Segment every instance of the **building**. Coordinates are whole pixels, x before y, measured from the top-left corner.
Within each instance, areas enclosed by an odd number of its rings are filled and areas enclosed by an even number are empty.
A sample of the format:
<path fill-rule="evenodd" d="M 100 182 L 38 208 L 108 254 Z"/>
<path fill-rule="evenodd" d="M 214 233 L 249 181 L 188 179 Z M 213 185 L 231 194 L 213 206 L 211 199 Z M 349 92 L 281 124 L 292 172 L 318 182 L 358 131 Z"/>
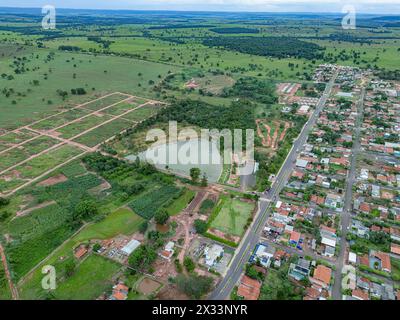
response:
<path fill-rule="evenodd" d="M 224 253 L 224 249 L 221 245 L 215 244 L 214 243 L 211 247 L 209 246 L 206 247 L 204 251 L 205 257 L 205 263 L 208 268 L 212 268 L 223 255 Z"/>
<path fill-rule="evenodd" d="M 112 295 L 110 296 L 109 300 L 120 300 L 118 301 L 126 300 L 129 292 L 129 288 L 125 285 L 121 283 L 118 284 L 114 286 L 113 287 Z"/>
<path fill-rule="evenodd" d="M 174 242 L 170 241 L 171 242 L 168 242 L 164 249 L 159 253 L 159 256 L 169 261 L 170 261 L 175 251 L 174 248 L 175 245 Z"/>
<path fill-rule="evenodd" d="M 251 263 L 254 262 L 259 261 L 260 264 L 266 268 L 269 268 L 271 261 L 274 256 L 276 250 L 273 246 L 269 246 L 262 244 L 257 244 L 255 250 L 250 258 L 249 262 Z"/>
<path fill-rule="evenodd" d="M 299 258 L 298 262 L 295 265 L 294 263 L 290 264 L 289 269 L 289 276 L 298 281 L 300 281 L 304 279 L 307 279 L 310 273 L 310 268 L 311 262 L 303 258 Z"/>
<path fill-rule="evenodd" d="M 140 242 L 134 239 L 131 240 L 131 241 L 120 250 L 121 254 L 126 255 L 124 256 L 128 256 L 130 255 L 140 246 Z"/>
<path fill-rule="evenodd" d="M 332 271 L 330 268 L 323 265 L 319 265 L 315 268 L 313 277 L 310 278 L 311 283 L 318 285 L 326 289 L 330 287 L 330 283 L 331 279 Z"/>
<path fill-rule="evenodd" d="M 391 271 L 391 266 L 390 255 L 386 253 L 378 251 L 372 250 L 371 249 L 369 256 L 369 267 L 375 269 L 382 270 L 382 271 L 390 273 Z"/>

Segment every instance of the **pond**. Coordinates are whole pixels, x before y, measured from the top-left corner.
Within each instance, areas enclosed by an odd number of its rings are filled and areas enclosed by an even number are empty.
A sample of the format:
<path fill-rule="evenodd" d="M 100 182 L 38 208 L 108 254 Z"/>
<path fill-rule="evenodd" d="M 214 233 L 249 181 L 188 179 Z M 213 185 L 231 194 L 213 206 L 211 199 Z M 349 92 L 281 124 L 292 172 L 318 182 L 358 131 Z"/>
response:
<path fill-rule="evenodd" d="M 137 156 L 142 160 L 152 163 L 158 168 L 163 170 L 167 169 L 174 173 L 190 177 L 190 169 L 195 167 L 201 169 L 201 175 L 205 174 L 209 182 L 216 182 L 218 181 L 223 169 L 223 161 L 216 142 L 203 139 L 192 139 L 185 141 L 181 141 L 171 142 L 148 148 L 150 149 L 137 155 L 130 155 L 125 158 L 133 162 Z"/>

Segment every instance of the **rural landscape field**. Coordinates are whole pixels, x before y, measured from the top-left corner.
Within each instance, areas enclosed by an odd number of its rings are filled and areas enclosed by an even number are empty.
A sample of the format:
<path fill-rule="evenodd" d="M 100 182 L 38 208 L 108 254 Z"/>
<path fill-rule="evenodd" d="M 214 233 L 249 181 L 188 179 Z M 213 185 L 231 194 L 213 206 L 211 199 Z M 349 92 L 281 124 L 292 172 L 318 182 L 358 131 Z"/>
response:
<path fill-rule="evenodd" d="M 43 29 L 41 8 L 15 8 L 0 6 L 0 300 L 343 300 L 400 300 L 400 16 L 392 14 L 357 14 L 357 28 L 343 28 L 341 13 L 299 13 L 89 10 L 57 9 L 55 28 Z M 247 154 L 222 151 L 223 139 L 200 148 L 201 153 L 216 149 L 218 159 L 229 160 L 210 165 L 154 163 L 144 156 L 151 151 L 169 150 L 202 141 L 196 136 L 204 129 L 221 131 L 248 130 L 254 133 L 254 159 Z M 157 129 L 166 132 L 166 137 L 148 140 L 148 133 Z M 170 130 L 172 122 L 185 133 L 174 138 Z M 352 278 L 350 287 L 342 287 L 342 277 Z M 239 172 L 248 165 L 252 168 L 245 176 Z"/>

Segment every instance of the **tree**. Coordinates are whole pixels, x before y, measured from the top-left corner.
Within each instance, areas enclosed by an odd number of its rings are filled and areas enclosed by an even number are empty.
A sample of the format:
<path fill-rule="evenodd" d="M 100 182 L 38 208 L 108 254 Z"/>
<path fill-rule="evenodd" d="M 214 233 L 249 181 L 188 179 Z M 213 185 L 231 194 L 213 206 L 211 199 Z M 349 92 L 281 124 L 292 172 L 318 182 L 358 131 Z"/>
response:
<path fill-rule="evenodd" d="M 196 230 L 196 232 L 200 234 L 204 234 L 207 231 L 208 227 L 207 223 L 205 221 L 198 219 L 197 218 L 194 222 L 194 226 Z"/>
<path fill-rule="evenodd" d="M 184 259 L 184 263 L 183 263 L 187 271 L 190 273 L 194 271 L 196 266 L 192 259 L 190 257 L 186 256 Z"/>
<path fill-rule="evenodd" d="M 10 202 L 11 201 L 7 198 L 0 197 L 0 207 L 8 205 Z"/>
<path fill-rule="evenodd" d="M 204 173 L 201 181 L 201 186 L 203 187 L 207 187 L 208 183 L 207 177 Z"/>
<path fill-rule="evenodd" d="M 156 260 L 157 256 L 156 252 L 151 246 L 147 245 L 142 245 L 138 248 L 129 256 L 128 261 L 129 264 L 132 268 L 146 272 L 150 270 L 152 263 Z"/>
<path fill-rule="evenodd" d="M 139 228 L 139 232 L 143 234 L 147 231 L 148 227 L 148 221 L 146 220 L 140 224 Z"/>
<path fill-rule="evenodd" d="M 192 181 L 196 183 L 198 180 L 200 176 L 201 172 L 199 168 L 191 168 L 190 171 L 190 176 L 192 180 Z"/>
<path fill-rule="evenodd" d="M 76 206 L 74 210 L 74 217 L 78 219 L 82 219 L 90 217 L 97 214 L 98 212 L 97 204 L 92 200 L 81 200 Z"/>
<path fill-rule="evenodd" d="M 93 246 L 93 251 L 97 252 L 101 249 L 101 245 L 99 243 L 95 243 Z"/>
<path fill-rule="evenodd" d="M 156 213 L 154 218 L 157 224 L 164 225 L 166 224 L 169 218 L 169 214 L 165 210 L 161 210 Z"/>
<path fill-rule="evenodd" d="M 178 288 L 183 292 L 190 297 L 194 299 L 199 299 L 207 293 L 211 288 L 213 280 L 212 278 L 204 276 L 199 276 L 193 274 L 187 277 L 183 275 L 178 275 L 176 278 L 176 283 Z"/>

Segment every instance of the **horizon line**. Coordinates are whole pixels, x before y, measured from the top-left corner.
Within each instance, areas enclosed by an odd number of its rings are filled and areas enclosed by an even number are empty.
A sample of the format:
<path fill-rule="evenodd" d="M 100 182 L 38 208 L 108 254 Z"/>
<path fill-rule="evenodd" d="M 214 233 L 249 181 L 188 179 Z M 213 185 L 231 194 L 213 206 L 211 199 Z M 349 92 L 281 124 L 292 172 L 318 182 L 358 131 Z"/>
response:
<path fill-rule="evenodd" d="M 57 8 L 56 6 L 56 10 L 79 10 L 102 11 L 128 11 L 145 12 L 183 12 L 191 13 L 189 12 L 206 13 L 245 13 L 268 14 L 280 13 L 293 14 L 299 13 L 308 14 L 336 14 L 343 15 L 343 13 L 338 11 L 333 12 L 307 11 L 253 11 L 239 10 L 235 11 L 229 10 L 224 11 L 218 10 L 195 10 L 197 9 L 190 10 L 168 9 L 119 9 L 83 8 L 69 8 L 63 7 Z M 375 13 L 365 12 L 359 11 L 358 14 L 369 15 L 382 15 L 393 16 L 400 15 L 400 13 L 387 13 L 381 12 Z M 26 7 L 4 6 L 0 6 L 0 9 L 37 9 L 41 11 L 42 7 Z"/>

